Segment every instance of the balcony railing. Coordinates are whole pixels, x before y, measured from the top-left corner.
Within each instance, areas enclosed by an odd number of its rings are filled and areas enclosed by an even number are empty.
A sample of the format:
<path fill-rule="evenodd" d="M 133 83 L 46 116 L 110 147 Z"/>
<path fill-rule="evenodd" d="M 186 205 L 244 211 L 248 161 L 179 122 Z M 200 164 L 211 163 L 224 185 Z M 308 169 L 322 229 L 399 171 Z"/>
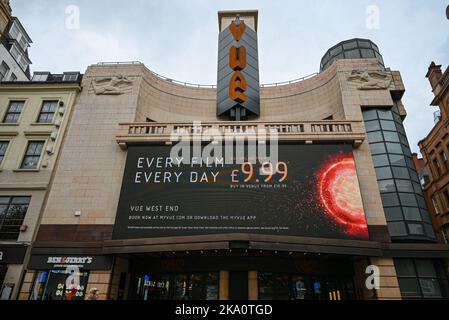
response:
<path fill-rule="evenodd" d="M 331 121 L 283 122 L 203 122 L 201 125 L 192 123 L 159 123 L 155 122 L 147 123 L 121 123 L 119 127 L 119 131 L 117 135 L 117 143 L 125 150 L 129 144 L 136 144 L 148 142 L 153 143 L 168 143 L 181 140 L 181 135 L 185 135 L 194 140 L 199 138 L 203 141 L 212 141 L 216 135 L 228 138 L 238 138 L 255 139 L 259 135 L 264 133 L 267 137 L 267 142 L 271 131 L 277 134 L 279 141 L 286 141 L 311 144 L 315 143 L 336 142 L 352 143 L 356 148 L 365 140 L 365 133 L 362 121 Z"/>

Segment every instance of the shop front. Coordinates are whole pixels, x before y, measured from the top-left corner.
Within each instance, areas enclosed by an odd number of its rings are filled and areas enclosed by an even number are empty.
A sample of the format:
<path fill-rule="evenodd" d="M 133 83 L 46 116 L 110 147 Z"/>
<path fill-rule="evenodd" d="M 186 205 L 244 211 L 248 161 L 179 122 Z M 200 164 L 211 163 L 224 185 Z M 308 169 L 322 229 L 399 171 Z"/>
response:
<path fill-rule="evenodd" d="M 23 263 L 26 253 L 28 247 L 21 245 L 9 245 L 7 246 L 0 246 L 0 300 L 7 300 L 14 299 L 14 294 L 15 290 L 19 283 L 22 270 Z"/>
<path fill-rule="evenodd" d="M 28 264 L 29 269 L 34 270 L 34 274 L 29 299 L 32 300 L 84 300 L 85 296 L 88 291 L 88 286 L 92 273 L 99 270 L 110 270 L 112 266 L 112 257 L 108 256 L 66 256 L 44 255 L 32 255 Z"/>
<path fill-rule="evenodd" d="M 362 297 L 357 295 L 355 285 L 354 258 L 349 256 L 328 255 L 324 256 L 310 254 L 308 258 L 304 253 L 282 253 L 241 250 L 223 251 L 210 251 L 182 253 L 178 252 L 170 253 L 160 253 L 160 257 L 156 257 L 152 254 L 130 255 L 126 257 L 129 268 L 123 271 L 126 276 L 121 278 L 123 282 L 118 286 L 126 289 L 122 298 L 128 300 L 244 300 L 250 299 L 255 300 L 354 300 Z"/>

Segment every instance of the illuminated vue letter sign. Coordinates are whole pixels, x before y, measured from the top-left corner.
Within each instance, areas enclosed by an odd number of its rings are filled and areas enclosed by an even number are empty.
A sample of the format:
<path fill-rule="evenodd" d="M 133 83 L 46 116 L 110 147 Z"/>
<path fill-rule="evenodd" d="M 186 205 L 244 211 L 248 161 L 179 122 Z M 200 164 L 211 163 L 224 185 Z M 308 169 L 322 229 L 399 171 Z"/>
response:
<path fill-rule="evenodd" d="M 218 80 L 217 87 L 217 116 L 227 116 L 234 120 L 243 120 L 249 115 L 260 115 L 258 56 L 257 33 L 249 27 L 237 17 L 219 36 Z"/>
<path fill-rule="evenodd" d="M 190 164 L 184 164 L 184 159 L 170 158 L 170 146 L 129 146 L 126 165 L 113 235 L 114 239 L 123 239 L 233 233 L 246 233 L 352 239 L 368 239 L 368 232 L 351 145 L 280 145 L 277 163 L 253 163 L 242 161 L 238 164 L 226 164 L 221 157 L 208 158 L 207 163 L 201 162 L 201 158 L 190 157 Z"/>

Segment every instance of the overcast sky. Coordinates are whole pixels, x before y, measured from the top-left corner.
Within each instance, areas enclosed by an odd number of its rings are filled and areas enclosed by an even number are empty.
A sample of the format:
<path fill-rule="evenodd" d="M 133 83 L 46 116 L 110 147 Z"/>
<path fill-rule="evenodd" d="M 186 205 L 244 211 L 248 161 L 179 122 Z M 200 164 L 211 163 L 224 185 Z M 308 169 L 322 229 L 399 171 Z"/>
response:
<path fill-rule="evenodd" d="M 439 0 L 370 0 L 281 0 L 277 1 L 195 0 L 12 0 L 13 15 L 18 16 L 34 42 L 30 50 L 33 71 L 50 71 L 54 73 L 65 71 L 84 71 L 88 65 L 103 61 L 141 61 L 151 70 L 171 78 L 188 82 L 215 85 L 216 76 L 218 28 L 217 11 L 233 9 L 259 9 L 259 53 L 261 82 L 266 83 L 277 82 L 294 79 L 319 71 L 320 59 L 327 49 L 340 41 L 355 37 L 369 38 L 379 46 L 387 67 L 401 71 L 407 92 L 402 100 L 409 114 L 405 123 L 413 152 L 418 150 L 417 143 L 433 127 L 433 112 L 435 108 L 429 106 L 433 96 L 425 74 L 432 59 L 446 68 L 449 61 L 449 22 L 444 13 L 449 1 Z M 75 5 L 79 10 L 79 28 L 74 22 L 70 5 Z M 376 5 L 379 10 L 379 20 L 375 20 L 375 11 Z"/>

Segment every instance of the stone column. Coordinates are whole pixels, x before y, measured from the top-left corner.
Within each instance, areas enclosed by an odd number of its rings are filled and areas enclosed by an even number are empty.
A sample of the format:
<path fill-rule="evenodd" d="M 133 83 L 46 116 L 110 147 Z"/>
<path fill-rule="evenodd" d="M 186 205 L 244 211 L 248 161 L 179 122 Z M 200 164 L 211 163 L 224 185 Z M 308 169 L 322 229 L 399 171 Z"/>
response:
<path fill-rule="evenodd" d="M 35 274 L 35 272 L 33 271 L 27 271 L 25 275 L 20 290 L 18 298 L 18 300 L 28 300 L 30 297 L 31 290 L 33 290 L 33 282 Z"/>
<path fill-rule="evenodd" d="M 258 300 L 258 272 L 256 271 L 249 271 L 248 274 L 248 299 L 251 300 Z"/>
<path fill-rule="evenodd" d="M 377 258 L 370 258 L 371 264 L 379 267 L 380 271 L 380 288 L 377 292 L 377 298 L 380 300 L 400 300 L 402 299 L 398 281 L 394 264 L 394 260 L 392 258 L 380 257 L 382 258 L 375 257 Z"/>
<path fill-rule="evenodd" d="M 92 288 L 95 288 L 99 290 L 99 300 L 107 300 L 109 296 L 108 296 L 110 288 L 111 278 L 111 271 L 91 271 L 89 276 L 87 288 L 85 292 L 85 296 L 86 298 Z"/>
<path fill-rule="evenodd" d="M 220 271 L 219 276 L 219 300 L 229 300 L 229 271 Z"/>

